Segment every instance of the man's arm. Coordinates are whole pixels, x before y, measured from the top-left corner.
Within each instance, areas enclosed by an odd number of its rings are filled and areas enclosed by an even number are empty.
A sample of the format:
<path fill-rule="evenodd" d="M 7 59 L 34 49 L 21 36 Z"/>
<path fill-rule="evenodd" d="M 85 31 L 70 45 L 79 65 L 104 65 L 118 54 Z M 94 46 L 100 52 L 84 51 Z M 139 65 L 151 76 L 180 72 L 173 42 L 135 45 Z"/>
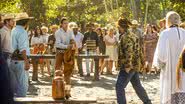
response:
<path fill-rule="evenodd" d="M 22 33 L 20 35 L 21 39 L 18 39 L 18 44 L 19 50 L 21 53 L 23 57 L 25 64 L 24 63 L 25 67 L 25 70 L 29 70 L 30 66 L 29 61 L 27 57 L 27 49 L 29 48 L 28 43 L 28 39 L 27 32 Z"/>

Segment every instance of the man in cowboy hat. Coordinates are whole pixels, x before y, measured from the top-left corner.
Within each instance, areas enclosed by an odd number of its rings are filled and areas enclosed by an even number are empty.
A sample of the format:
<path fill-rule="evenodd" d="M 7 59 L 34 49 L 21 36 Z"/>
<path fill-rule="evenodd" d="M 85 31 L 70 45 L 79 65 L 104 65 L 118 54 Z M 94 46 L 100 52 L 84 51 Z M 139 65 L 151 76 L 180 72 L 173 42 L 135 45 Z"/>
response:
<path fill-rule="evenodd" d="M 13 29 L 11 33 L 12 43 L 13 52 L 12 56 L 11 67 L 11 80 L 14 90 L 15 96 L 20 97 L 25 97 L 28 89 L 28 71 L 30 67 L 29 60 L 26 56 L 30 54 L 29 43 L 29 41 L 27 31 L 26 31 L 28 27 L 28 22 L 34 17 L 29 17 L 27 13 L 21 13 L 17 15 L 16 27 L 14 28 Z"/>
<path fill-rule="evenodd" d="M 83 34 L 79 32 L 79 29 L 77 24 L 75 23 L 72 28 L 74 35 L 74 39 L 76 43 L 78 50 L 77 54 L 78 52 L 78 54 L 82 53 L 82 43 L 84 36 Z M 77 64 L 79 71 L 79 72 L 82 76 L 83 71 L 82 73 L 82 59 L 78 58 L 77 60 Z"/>
<path fill-rule="evenodd" d="M 48 38 L 48 44 L 49 48 L 48 46 L 49 50 L 49 54 L 56 54 L 56 50 L 54 46 L 56 40 L 55 35 L 56 30 L 57 31 L 59 27 L 57 25 L 54 25 L 50 26 L 51 33 L 52 32 Z M 56 59 L 52 59 L 51 60 L 50 59 L 52 68 L 51 73 L 52 71 L 51 75 L 53 76 L 54 72 L 55 67 L 54 69 L 55 64 L 54 66 L 55 60 Z"/>
<path fill-rule="evenodd" d="M 0 60 L 2 61 L 6 61 L 0 64 L 1 73 L 0 78 L 1 81 L 0 82 L 2 85 L 0 86 L 2 99 L 4 99 L 0 101 L 8 104 L 12 102 L 10 101 L 13 101 L 13 90 L 11 89 L 10 80 L 10 76 L 9 78 L 10 72 L 9 74 L 10 70 L 10 56 L 12 52 L 11 35 L 11 30 L 14 26 L 15 23 L 14 18 L 15 18 L 13 14 L 8 14 L 4 15 L 2 19 L 3 19 L 4 26 L 0 29 L 0 49 L 1 51 L 0 58 L 1 56 Z"/>
<path fill-rule="evenodd" d="M 140 49 L 139 45 L 138 38 L 136 35 L 129 31 L 129 26 L 131 26 L 131 25 L 130 21 L 125 18 L 120 18 L 118 21 L 118 25 L 119 31 L 123 32 L 122 35 L 119 45 L 118 58 L 118 63 L 120 70 L 117 80 L 116 85 L 116 90 L 117 100 L 118 104 L 126 104 L 125 89 L 127 85 L 129 82 L 130 81 L 134 89 L 141 100 L 142 100 L 143 104 L 151 104 L 151 102 L 146 93 L 140 82 L 139 75 L 139 70 L 138 68 L 140 64 L 139 54 L 140 55 L 139 51 Z"/>
<path fill-rule="evenodd" d="M 9 57 L 12 52 L 11 36 L 11 31 L 15 24 L 15 16 L 12 14 L 7 14 L 5 15 L 4 15 L 2 19 L 3 19 L 4 25 L 0 30 L 1 38 L 1 45 L 2 45 L 1 47 L 4 55 L 6 59 Z"/>

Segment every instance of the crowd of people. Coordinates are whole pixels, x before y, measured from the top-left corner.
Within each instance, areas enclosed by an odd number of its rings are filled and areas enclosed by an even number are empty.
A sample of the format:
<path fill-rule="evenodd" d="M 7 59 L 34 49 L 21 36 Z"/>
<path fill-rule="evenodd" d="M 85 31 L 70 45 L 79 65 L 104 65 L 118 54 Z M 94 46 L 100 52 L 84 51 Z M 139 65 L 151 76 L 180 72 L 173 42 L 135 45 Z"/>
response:
<path fill-rule="evenodd" d="M 184 31 L 185 25 L 183 22 L 180 26 L 180 16 L 175 12 L 169 12 L 166 17 L 166 18 L 159 21 L 159 25 L 153 24 L 147 24 L 143 29 L 136 19 L 131 21 L 124 17 L 120 17 L 117 23 L 103 27 L 99 24 L 90 22 L 91 23 L 86 24 L 85 31 L 82 31 L 80 27 L 75 22 L 71 22 L 65 17 L 61 19 L 60 25 L 53 24 L 49 28 L 46 26 L 36 26 L 36 29 L 29 30 L 28 25 L 33 17 L 29 17 L 26 13 L 21 13 L 16 16 L 9 14 L 2 15 L 2 20 L 0 32 L 1 48 L 0 52 L 2 57 L 6 61 L 4 69 L 9 71 L 5 71 L 8 82 L 6 90 L 8 90 L 7 97 L 12 102 L 11 96 L 21 97 L 25 97 L 28 89 L 29 83 L 28 84 L 29 79 L 30 59 L 27 57 L 31 54 L 51 54 L 56 55 L 56 59 L 39 59 L 31 60 L 33 68 L 37 68 L 40 69 L 42 76 L 45 76 L 44 70 L 47 69 L 48 76 L 52 77 L 55 70 L 63 70 L 65 83 L 71 88 L 71 78 L 75 64 L 81 78 L 85 73 L 88 78 L 94 71 L 94 62 L 90 59 L 85 59 L 85 60 L 79 58 L 75 61 L 74 59 L 74 55 L 83 54 L 90 54 L 107 55 L 110 57 L 106 59 L 100 59 L 99 63 L 99 73 L 100 75 L 104 74 L 106 68 L 106 75 L 113 75 L 113 70 L 119 71 L 116 87 L 117 100 L 119 104 L 126 104 L 125 92 L 124 89 L 130 80 L 137 94 L 144 104 L 152 104 L 145 90 L 142 86 L 139 79 L 139 73 L 158 74 L 161 70 L 161 104 L 171 104 L 171 102 L 184 102 L 180 99 L 185 98 L 183 80 L 184 75 L 182 70 L 183 63 L 179 58 L 181 52 L 184 60 L 182 51 L 185 43 L 185 29 Z M 92 51 L 87 51 L 87 40 L 94 40 L 96 48 Z M 182 63 L 179 67 L 178 73 L 176 73 L 177 62 Z M 70 91 L 68 92 L 65 97 L 67 98 L 71 97 Z M 179 82 L 177 88 L 176 85 L 177 81 Z M 85 61 L 85 68 L 83 65 L 84 60 Z M 182 95 L 182 98 L 176 98 Z"/>

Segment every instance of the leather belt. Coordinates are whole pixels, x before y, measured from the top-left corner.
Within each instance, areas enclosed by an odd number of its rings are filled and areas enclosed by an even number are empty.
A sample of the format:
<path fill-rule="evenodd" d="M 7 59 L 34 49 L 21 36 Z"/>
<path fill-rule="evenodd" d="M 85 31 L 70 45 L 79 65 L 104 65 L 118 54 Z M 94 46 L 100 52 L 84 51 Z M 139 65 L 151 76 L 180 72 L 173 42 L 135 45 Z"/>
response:
<path fill-rule="evenodd" d="M 56 48 L 56 52 L 59 53 L 63 53 L 68 49 L 62 49 Z"/>

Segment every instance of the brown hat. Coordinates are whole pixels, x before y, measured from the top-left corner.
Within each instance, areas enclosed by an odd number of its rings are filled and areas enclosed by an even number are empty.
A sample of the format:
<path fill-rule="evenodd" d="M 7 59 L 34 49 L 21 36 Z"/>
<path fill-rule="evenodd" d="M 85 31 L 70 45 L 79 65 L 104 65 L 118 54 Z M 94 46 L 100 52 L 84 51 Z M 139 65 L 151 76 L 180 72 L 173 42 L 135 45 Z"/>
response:
<path fill-rule="evenodd" d="M 23 12 L 25 13 L 21 13 L 17 14 L 16 19 L 17 21 L 25 19 L 33 19 L 35 17 L 29 17 L 27 13 Z"/>
<path fill-rule="evenodd" d="M 116 24 L 120 27 L 125 28 L 126 27 L 127 28 L 132 25 L 130 21 L 126 18 L 121 17 L 120 19 L 119 17 L 118 24 Z"/>
<path fill-rule="evenodd" d="M 15 19 L 15 15 L 13 14 L 6 14 L 2 16 L 2 20 L 13 19 Z"/>

